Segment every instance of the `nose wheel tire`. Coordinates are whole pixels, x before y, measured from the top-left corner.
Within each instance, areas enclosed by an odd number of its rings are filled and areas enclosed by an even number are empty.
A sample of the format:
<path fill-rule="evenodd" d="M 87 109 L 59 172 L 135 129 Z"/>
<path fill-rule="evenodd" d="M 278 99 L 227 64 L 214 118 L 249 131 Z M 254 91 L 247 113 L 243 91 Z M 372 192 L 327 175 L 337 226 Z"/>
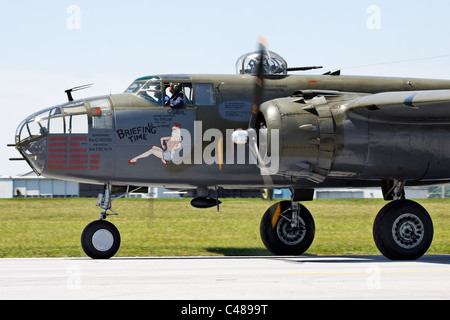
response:
<path fill-rule="evenodd" d="M 314 240 L 315 230 L 315 224 L 312 216 L 308 209 L 302 205 L 298 203 L 299 209 L 296 214 L 293 209 L 291 201 L 282 201 L 270 207 L 265 213 L 261 221 L 260 228 L 261 239 L 268 250 L 276 255 L 301 255 L 308 249 Z"/>
<path fill-rule="evenodd" d="M 379 251 L 387 258 L 393 260 L 416 260 L 426 253 L 432 243 L 433 235 L 433 224 L 430 216 L 426 210 L 419 204 L 409 200 L 398 200 L 387 204 L 378 214 L 375 220 L 373 230 L 374 240 Z"/>
<path fill-rule="evenodd" d="M 81 244 L 84 251 L 88 256 L 94 259 L 108 259 L 115 255 L 119 249 L 121 240 L 119 230 L 111 223 L 104 220 L 97 220 L 86 226 L 81 236 Z"/>

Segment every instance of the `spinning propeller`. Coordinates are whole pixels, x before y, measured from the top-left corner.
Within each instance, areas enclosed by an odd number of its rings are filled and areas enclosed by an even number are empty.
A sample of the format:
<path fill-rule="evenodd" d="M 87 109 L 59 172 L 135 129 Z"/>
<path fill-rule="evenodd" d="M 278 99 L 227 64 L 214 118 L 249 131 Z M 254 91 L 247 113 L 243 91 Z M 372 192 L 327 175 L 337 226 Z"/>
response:
<path fill-rule="evenodd" d="M 252 111 L 249 123 L 249 128 L 246 130 L 237 130 L 232 134 L 232 139 L 235 144 L 244 144 L 248 143 L 251 153 L 255 158 L 260 169 L 265 183 L 269 187 L 272 183 L 272 179 L 270 178 L 270 174 L 266 167 L 258 145 L 258 141 L 263 142 L 267 147 L 267 141 L 261 141 L 266 140 L 267 134 L 267 129 L 259 127 L 261 119 L 261 114 L 260 107 L 263 102 L 264 86 L 264 80 L 265 76 L 263 62 L 267 51 L 265 38 L 259 37 L 258 45 L 259 49 L 259 58 L 257 61 L 257 72 L 255 76 L 255 80 L 252 105 Z M 265 134 L 260 134 L 258 139 L 258 134 L 261 130 L 266 130 Z"/>
<path fill-rule="evenodd" d="M 254 129 L 256 128 L 257 121 L 259 117 L 260 113 L 260 106 L 262 102 L 263 95 L 264 77 L 264 72 L 263 61 L 265 53 L 267 50 L 266 46 L 266 42 L 264 38 L 260 37 L 259 40 L 259 56 L 257 68 L 257 73 L 256 75 L 254 88 L 253 97 L 252 113 L 249 124 L 249 128 Z"/>

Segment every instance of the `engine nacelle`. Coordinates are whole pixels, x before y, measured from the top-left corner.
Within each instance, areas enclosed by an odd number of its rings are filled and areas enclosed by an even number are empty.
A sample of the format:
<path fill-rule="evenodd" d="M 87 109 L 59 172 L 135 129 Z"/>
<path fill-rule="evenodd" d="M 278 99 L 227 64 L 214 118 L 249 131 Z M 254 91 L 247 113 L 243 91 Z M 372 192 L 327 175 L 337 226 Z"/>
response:
<path fill-rule="evenodd" d="M 278 129 L 280 138 L 279 145 L 279 154 L 280 158 L 279 173 L 292 180 L 307 179 L 316 183 L 320 183 L 324 181 L 330 171 L 337 148 L 335 138 L 336 129 L 332 113 L 325 97 L 321 96 L 315 96 L 311 93 L 305 93 L 305 98 L 302 93 L 301 97 L 294 97 L 278 99 L 267 102 L 260 107 L 270 136 L 271 129 Z M 272 141 L 269 136 L 268 141 Z M 271 150 L 270 145 L 268 150 Z"/>

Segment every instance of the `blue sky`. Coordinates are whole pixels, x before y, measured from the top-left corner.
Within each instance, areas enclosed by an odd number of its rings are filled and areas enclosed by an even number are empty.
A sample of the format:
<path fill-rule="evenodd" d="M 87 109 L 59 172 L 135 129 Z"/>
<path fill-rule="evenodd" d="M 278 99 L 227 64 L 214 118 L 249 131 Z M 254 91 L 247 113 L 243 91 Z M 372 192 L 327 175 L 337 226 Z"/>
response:
<path fill-rule="evenodd" d="M 13 143 L 15 130 L 20 121 L 30 114 L 42 109 L 65 101 L 65 89 L 83 84 L 95 82 L 95 87 L 75 94 L 80 97 L 122 92 L 135 78 L 145 75 L 164 73 L 235 73 L 235 60 L 244 53 L 255 50 L 258 34 L 266 38 L 269 48 L 283 56 L 291 66 L 323 65 L 327 71 L 342 68 L 344 74 L 403 76 L 434 78 L 450 78 L 450 45 L 448 40 L 450 33 L 450 2 L 437 0 L 423 1 L 378 1 L 344 0 L 340 1 L 246 0 L 209 1 L 199 0 L 184 1 L 172 0 L 169 5 L 167 1 L 13 1 L 0 3 L 0 107 L 4 115 L 1 119 L 0 152 L 0 175 L 13 175 L 29 170 L 25 163 L 10 163 L 7 158 L 19 156 L 14 149 L 4 147 L 8 143 Z M 391 61 L 409 61 L 404 63 L 386 64 L 361 68 L 347 67 L 378 64 Z M 73 4 L 79 13 L 68 10 Z M 432 59 L 416 60 L 427 57 L 441 57 Z M 367 10 L 376 7 L 377 12 Z"/>

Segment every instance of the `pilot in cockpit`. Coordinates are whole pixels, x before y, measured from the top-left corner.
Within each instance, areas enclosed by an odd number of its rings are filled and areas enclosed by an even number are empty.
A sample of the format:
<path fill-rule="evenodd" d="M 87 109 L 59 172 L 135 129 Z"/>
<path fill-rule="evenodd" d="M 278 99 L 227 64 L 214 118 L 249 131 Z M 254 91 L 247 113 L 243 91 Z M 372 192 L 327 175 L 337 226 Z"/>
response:
<path fill-rule="evenodd" d="M 184 105 L 184 97 L 181 84 L 179 83 L 170 83 L 170 87 L 169 89 L 172 94 L 172 95 L 169 100 L 166 104 L 166 106 L 169 106 L 173 108 L 182 108 Z"/>

